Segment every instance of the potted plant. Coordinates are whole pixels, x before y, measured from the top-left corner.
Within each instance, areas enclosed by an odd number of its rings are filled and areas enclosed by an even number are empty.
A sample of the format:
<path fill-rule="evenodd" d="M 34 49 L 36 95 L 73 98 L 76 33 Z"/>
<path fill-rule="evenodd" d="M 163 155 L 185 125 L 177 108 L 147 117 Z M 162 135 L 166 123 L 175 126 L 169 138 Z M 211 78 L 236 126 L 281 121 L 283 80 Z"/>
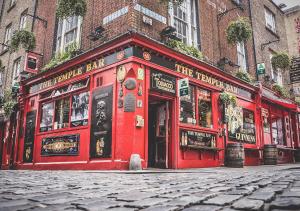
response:
<path fill-rule="evenodd" d="M 169 39 L 166 44 L 170 47 L 182 53 L 196 58 L 203 61 L 204 57 L 201 51 L 200 51 L 196 48 L 192 46 L 188 46 L 184 43 L 183 42 L 172 39 Z"/>
<path fill-rule="evenodd" d="M 249 73 L 244 71 L 237 71 L 235 76 L 240 79 L 246 82 L 250 83 L 251 81 L 251 77 Z"/>
<path fill-rule="evenodd" d="M 285 69 L 289 67 L 291 62 L 289 55 L 285 52 L 277 52 L 273 54 L 271 61 L 272 65 L 274 69 L 280 68 L 281 69 Z"/>
<path fill-rule="evenodd" d="M 241 17 L 236 20 L 231 22 L 230 22 L 226 30 L 226 36 L 228 43 L 232 44 L 236 44 L 240 42 L 245 42 L 251 38 L 252 34 L 252 30 L 250 22 L 248 18 L 244 17 Z"/>
<path fill-rule="evenodd" d="M 25 30 L 20 30 L 16 32 L 15 32 L 12 37 L 11 42 L 11 51 L 13 52 L 18 50 L 20 46 L 20 45 L 26 50 L 32 50 L 35 48 L 36 44 L 36 40 L 34 35 L 32 32 Z"/>
<path fill-rule="evenodd" d="M 77 16 L 85 16 L 87 9 L 87 5 L 85 0 L 59 0 L 56 12 L 57 17 L 60 18 L 64 19 L 68 17 Z"/>

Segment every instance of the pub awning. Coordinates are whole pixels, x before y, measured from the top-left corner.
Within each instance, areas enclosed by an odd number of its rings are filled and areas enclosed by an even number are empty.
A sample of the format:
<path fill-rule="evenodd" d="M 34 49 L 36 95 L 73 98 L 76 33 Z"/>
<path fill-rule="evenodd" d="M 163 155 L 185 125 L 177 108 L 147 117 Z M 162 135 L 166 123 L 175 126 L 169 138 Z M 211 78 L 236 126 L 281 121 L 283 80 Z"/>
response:
<path fill-rule="evenodd" d="M 276 104 L 285 108 L 296 110 L 298 106 L 292 101 L 287 99 L 280 98 L 279 96 L 275 95 L 275 93 L 270 90 L 267 89 L 263 87 L 262 90 L 262 96 L 264 100 L 271 102 L 271 103 Z"/>

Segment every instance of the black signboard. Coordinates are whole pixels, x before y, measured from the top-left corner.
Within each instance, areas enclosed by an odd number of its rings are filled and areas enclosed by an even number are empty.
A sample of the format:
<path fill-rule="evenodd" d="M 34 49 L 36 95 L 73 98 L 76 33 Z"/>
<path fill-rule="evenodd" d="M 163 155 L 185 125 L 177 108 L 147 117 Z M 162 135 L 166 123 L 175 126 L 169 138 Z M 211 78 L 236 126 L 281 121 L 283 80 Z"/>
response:
<path fill-rule="evenodd" d="M 154 90 L 167 93 L 174 95 L 176 95 L 176 78 L 171 76 L 155 70 L 151 70 L 151 77 L 150 75 L 151 83 L 151 89 Z"/>
<path fill-rule="evenodd" d="M 203 132 L 199 132 L 187 130 L 182 129 L 181 131 L 180 129 L 180 142 L 181 146 L 188 146 L 190 145 L 204 147 L 210 147 L 215 146 L 215 144 L 216 136 L 213 134 L 211 134 Z"/>
<path fill-rule="evenodd" d="M 113 86 L 111 85 L 109 86 L 103 87 L 94 91 L 92 95 L 92 106 L 91 129 L 91 134 L 90 153 L 91 158 L 107 158 L 111 157 L 112 129 L 112 114 Z"/>
<path fill-rule="evenodd" d="M 290 73 L 290 79 L 292 83 L 296 82 L 300 82 L 300 57 L 296 57 L 298 58 L 293 58 L 291 62 Z"/>
<path fill-rule="evenodd" d="M 33 151 L 34 143 L 36 118 L 36 111 L 31 111 L 27 113 L 26 117 L 25 134 L 24 142 L 23 161 L 25 163 L 31 163 L 33 159 Z"/>
<path fill-rule="evenodd" d="M 77 135 L 69 135 L 53 137 L 49 137 L 45 138 L 42 140 L 41 153 L 42 156 L 50 156 L 73 155 L 78 155 L 79 151 L 79 142 L 80 138 L 79 134 L 75 134 Z"/>

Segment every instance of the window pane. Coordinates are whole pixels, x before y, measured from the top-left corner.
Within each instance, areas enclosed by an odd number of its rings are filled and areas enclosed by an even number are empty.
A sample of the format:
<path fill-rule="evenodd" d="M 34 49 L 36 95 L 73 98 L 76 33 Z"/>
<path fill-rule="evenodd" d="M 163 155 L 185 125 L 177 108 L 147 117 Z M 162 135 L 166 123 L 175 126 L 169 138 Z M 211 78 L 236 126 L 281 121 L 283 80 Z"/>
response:
<path fill-rule="evenodd" d="M 55 116 L 54 129 L 59 129 L 69 127 L 69 121 L 70 103 L 70 97 L 62 99 L 56 101 L 55 106 Z"/>
<path fill-rule="evenodd" d="M 89 94 L 88 92 L 84 92 L 77 95 L 72 96 L 72 106 L 71 125 L 73 127 L 87 125 L 88 123 L 88 117 L 89 99 Z"/>
<path fill-rule="evenodd" d="M 54 103 L 52 102 L 50 103 L 44 104 L 41 109 L 42 111 L 41 116 L 40 131 L 42 132 L 49 131 L 53 129 L 52 127 L 54 112 Z"/>
<path fill-rule="evenodd" d="M 195 96 L 194 92 L 195 88 L 192 86 L 190 86 L 189 89 L 189 95 L 181 97 L 180 98 L 180 122 L 184 123 L 195 124 L 196 124 L 195 105 Z"/>
<path fill-rule="evenodd" d="M 203 127 L 213 128 L 212 127 L 212 108 L 211 95 L 210 91 L 204 90 L 202 89 L 198 89 L 198 115 L 199 125 Z"/>

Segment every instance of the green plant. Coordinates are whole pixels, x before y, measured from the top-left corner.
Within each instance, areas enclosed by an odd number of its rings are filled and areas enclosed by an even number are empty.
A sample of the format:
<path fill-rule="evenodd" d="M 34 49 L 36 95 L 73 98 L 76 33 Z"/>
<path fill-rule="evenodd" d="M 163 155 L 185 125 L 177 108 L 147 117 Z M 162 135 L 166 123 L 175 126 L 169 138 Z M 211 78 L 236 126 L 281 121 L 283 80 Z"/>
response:
<path fill-rule="evenodd" d="M 17 102 L 14 98 L 13 93 L 9 90 L 5 90 L 3 99 L 2 103 L 3 103 L 2 107 L 3 105 L 4 114 L 6 118 L 9 118 L 13 112 L 17 104 Z"/>
<path fill-rule="evenodd" d="M 285 52 L 277 52 L 272 55 L 272 57 L 271 62 L 274 69 L 281 68 L 279 69 L 284 69 L 290 66 L 291 61 L 289 55 Z"/>
<path fill-rule="evenodd" d="M 35 48 L 36 44 L 36 40 L 34 35 L 32 32 L 25 30 L 19 30 L 12 36 L 11 43 L 11 51 L 13 52 L 18 50 L 21 44 L 23 48 L 27 50 L 32 50 Z"/>
<path fill-rule="evenodd" d="M 226 34 L 227 40 L 229 44 L 236 44 L 240 42 L 245 42 L 251 38 L 252 34 L 252 30 L 250 22 L 248 18 L 244 17 L 239 17 L 237 20 L 230 22 L 226 30 Z"/>
<path fill-rule="evenodd" d="M 175 5 L 180 5 L 185 1 L 183 0 L 160 0 L 161 3 L 168 4 L 169 2 L 174 4 Z"/>
<path fill-rule="evenodd" d="M 50 61 L 49 63 L 44 66 L 41 70 L 42 72 L 51 69 L 56 66 L 65 62 L 69 60 L 76 55 L 75 53 L 77 52 L 78 48 L 76 41 L 68 46 L 67 50 L 61 53 L 56 54 Z"/>
<path fill-rule="evenodd" d="M 232 104 L 233 107 L 235 107 L 237 103 L 237 100 L 236 96 L 233 95 L 226 92 L 222 92 L 219 97 L 220 100 L 223 105 L 227 105 Z"/>
<path fill-rule="evenodd" d="M 240 79 L 246 82 L 250 83 L 251 82 L 251 78 L 250 74 L 244 71 L 237 71 L 235 76 Z"/>
<path fill-rule="evenodd" d="M 87 9 L 87 5 L 85 0 L 59 0 L 58 3 L 56 13 L 57 17 L 63 19 L 74 16 L 85 16 Z"/>
<path fill-rule="evenodd" d="M 171 39 L 165 44 L 170 47 L 182 53 L 187 55 L 192 56 L 200 60 L 203 60 L 204 58 L 204 57 L 201 51 L 200 51 L 196 48 L 192 46 L 188 46 L 185 44 L 183 42 L 172 39 Z"/>
<path fill-rule="evenodd" d="M 272 86 L 272 90 L 278 94 L 279 95 L 286 98 L 290 98 L 290 96 L 287 90 L 283 87 L 277 84 L 275 84 Z"/>

